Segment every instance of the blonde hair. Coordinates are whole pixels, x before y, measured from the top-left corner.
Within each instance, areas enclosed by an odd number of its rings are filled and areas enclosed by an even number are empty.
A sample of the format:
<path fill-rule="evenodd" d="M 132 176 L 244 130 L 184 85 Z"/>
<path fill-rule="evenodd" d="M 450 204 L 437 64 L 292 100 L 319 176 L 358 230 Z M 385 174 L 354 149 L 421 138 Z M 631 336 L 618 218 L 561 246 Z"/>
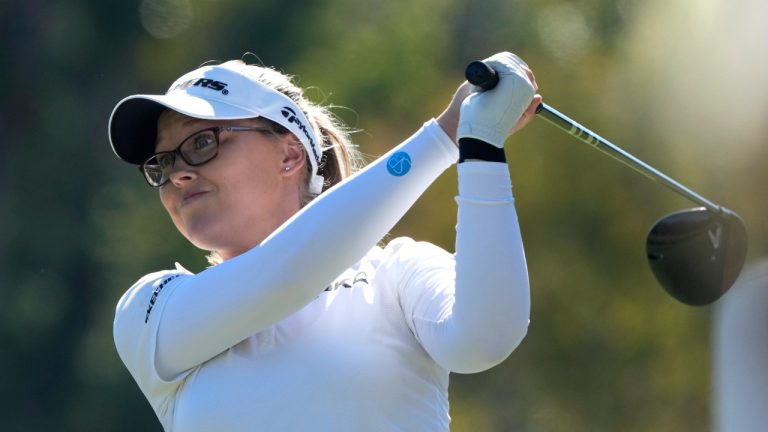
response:
<path fill-rule="evenodd" d="M 290 98 L 304 113 L 319 139 L 322 155 L 318 168 L 318 174 L 324 178 L 323 188 L 321 193 L 348 177 L 364 165 L 364 159 L 362 155 L 351 142 L 350 134 L 352 130 L 345 126 L 338 117 L 331 112 L 332 106 L 324 106 L 310 101 L 304 94 L 304 90 L 293 82 L 293 77 L 270 67 L 248 64 L 241 60 L 229 60 L 227 64 L 237 63 L 238 68 L 252 78 Z M 309 184 L 311 177 L 311 164 L 307 160 L 303 185 L 299 196 L 301 208 L 318 196 L 309 191 Z M 212 251 L 207 258 L 209 264 L 216 265 L 223 261 L 218 252 Z M 287 129 L 272 121 L 268 121 L 275 132 L 280 134 L 290 133 Z"/>

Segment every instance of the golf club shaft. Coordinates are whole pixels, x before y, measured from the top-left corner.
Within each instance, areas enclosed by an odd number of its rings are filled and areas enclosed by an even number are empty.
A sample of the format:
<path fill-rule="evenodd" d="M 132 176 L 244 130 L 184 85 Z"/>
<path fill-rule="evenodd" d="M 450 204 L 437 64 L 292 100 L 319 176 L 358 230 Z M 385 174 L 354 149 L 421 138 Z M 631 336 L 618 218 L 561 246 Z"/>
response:
<path fill-rule="evenodd" d="M 661 172 L 581 125 L 545 103 L 541 103 L 536 110 L 537 115 L 553 125 L 610 156 L 649 178 L 658 182 L 682 196 L 716 213 L 721 213 L 721 207 L 710 201 Z"/>
<path fill-rule="evenodd" d="M 545 103 L 541 103 L 536 110 L 537 115 L 562 130 L 610 156 L 649 178 L 660 183 L 680 195 L 718 214 L 723 212 L 723 208 L 715 204 L 620 148 L 561 113 Z M 480 61 L 474 61 L 467 66 L 465 75 L 469 82 L 486 90 L 492 89 L 498 82 L 498 76 L 491 67 Z"/>

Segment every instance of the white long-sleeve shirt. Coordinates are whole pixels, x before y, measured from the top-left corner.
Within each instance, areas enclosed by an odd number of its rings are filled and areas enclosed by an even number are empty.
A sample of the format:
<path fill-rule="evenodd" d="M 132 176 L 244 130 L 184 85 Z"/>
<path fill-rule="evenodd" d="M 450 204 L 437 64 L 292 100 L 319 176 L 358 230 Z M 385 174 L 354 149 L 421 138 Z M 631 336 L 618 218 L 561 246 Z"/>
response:
<path fill-rule="evenodd" d="M 147 275 L 130 288 L 118 302 L 113 332 L 118 352 L 167 431 L 447 431 L 449 423 L 447 390 L 449 371 L 465 373 L 486 370 L 504 360 L 520 342 L 527 331 L 530 303 L 526 263 L 506 164 L 486 162 L 460 163 L 456 251 L 453 255 L 431 244 L 399 237 L 382 249 L 376 245 L 427 188 L 458 156 L 456 147 L 433 120 L 402 144 L 312 202 L 253 250 L 195 275 L 180 268 Z"/>

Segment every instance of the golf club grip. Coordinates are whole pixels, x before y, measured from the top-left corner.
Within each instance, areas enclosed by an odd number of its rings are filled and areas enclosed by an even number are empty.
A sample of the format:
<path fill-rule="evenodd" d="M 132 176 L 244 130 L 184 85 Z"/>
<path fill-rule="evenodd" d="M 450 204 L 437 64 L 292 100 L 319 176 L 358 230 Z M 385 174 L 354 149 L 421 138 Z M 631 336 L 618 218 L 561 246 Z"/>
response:
<path fill-rule="evenodd" d="M 465 76 L 468 82 L 485 90 L 493 89 L 498 83 L 499 80 L 498 75 L 489 65 L 481 61 L 474 61 L 469 63 L 465 70 Z"/>
<path fill-rule="evenodd" d="M 705 198 L 664 174 L 571 119 L 545 103 L 541 103 L 536 109 L 537 116 L 542 118 L 560 129 L 621 162 L 652 180 L 660 183 L 682 196 L 716 213 L 721 213 L 724 209 Z M 499 78 L 497 72 L 488 65 L 481 61 L 472 61 L 465 70 L 465 76 L 468 82 L 485 90 L 491 90 L 498 84 Z"/>

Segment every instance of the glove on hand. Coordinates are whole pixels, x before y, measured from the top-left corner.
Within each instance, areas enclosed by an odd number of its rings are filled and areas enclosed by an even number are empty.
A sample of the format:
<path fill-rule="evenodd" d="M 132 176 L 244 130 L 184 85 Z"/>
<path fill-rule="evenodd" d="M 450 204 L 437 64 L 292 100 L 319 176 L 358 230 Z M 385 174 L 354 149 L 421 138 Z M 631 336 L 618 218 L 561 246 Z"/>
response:
<path fill-rule="evenodd" d="M 501 52 L 482 61 L 488 65 L 497 72 L 499 79 L 497 86 L 491 90 L 485 91 L 473 86 L 475 91 L 463 101 L 460 110 L 460 117 L 457 133 L 457 139 L 468 137 L 477 139 L 502 148 L 506 139 L 532 101 L 535 94 L 535 90 L 524 69 L 526 65 L 521 59 L 514 54 L 507 52 Z"/>

